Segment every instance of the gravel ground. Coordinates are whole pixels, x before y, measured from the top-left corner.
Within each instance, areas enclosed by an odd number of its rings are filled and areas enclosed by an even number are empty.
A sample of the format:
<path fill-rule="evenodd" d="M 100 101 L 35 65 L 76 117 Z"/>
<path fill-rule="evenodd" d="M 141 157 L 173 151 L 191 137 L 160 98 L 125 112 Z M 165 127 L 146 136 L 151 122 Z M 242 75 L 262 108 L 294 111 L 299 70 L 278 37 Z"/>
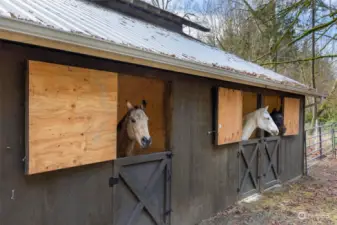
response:
<path fill-rule="evenodd" d="M 318 163 L 310 169 L 308 177 L 304 177 L 294 182 L 283 185 L 265 193 L 257 200 L 249 203 L 243 202 L 237 204 L 223 212 L 217 214 L 216 216 L 203 221 L 197 225 L 286 225 L 290 224 L 309 225 L 325 224 L 323 225 L 337 224 L 337 160 L 329 157 L 328 157 Z"/>

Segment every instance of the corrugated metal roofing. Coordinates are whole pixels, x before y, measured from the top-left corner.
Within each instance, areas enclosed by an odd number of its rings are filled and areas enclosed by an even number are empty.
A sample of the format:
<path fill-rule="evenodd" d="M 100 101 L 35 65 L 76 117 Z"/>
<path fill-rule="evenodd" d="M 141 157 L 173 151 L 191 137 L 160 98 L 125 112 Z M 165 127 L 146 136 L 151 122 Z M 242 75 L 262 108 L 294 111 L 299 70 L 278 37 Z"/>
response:
<path fill-rule="evenodd" d="M 31 22 L 57 30 L 88 36 L 92 38 L 130 47 L 153 53 L 162 54 L 175 58 L 223 69 L 229 71 L 256 77 L 256 79 L 263 79 L 286 85 L 299 86 L 302 88 L 309 88 L 294 80 L 253 63 L 243 60 L 232 54 L 226 53 L 220 50 L 180 34 L 172 32 L 167 30 L 124 15 L 120 13 L 93 3 L 82 0 L 0 0 L 0 17 L 13 18 L 24 21 Z"/>

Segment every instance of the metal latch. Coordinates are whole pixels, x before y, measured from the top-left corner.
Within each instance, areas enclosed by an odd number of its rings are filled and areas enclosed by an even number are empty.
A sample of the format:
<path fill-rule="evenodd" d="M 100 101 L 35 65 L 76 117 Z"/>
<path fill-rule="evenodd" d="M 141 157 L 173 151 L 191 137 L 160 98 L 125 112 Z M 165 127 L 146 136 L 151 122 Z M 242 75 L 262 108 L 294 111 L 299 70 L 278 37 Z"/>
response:
<path fill-rule="evenodd" d="M 167 210 L 164 214 L 166 216 L 170 215 L 172 211 L 172 209 Z"/>
<path fill-rule="evenodd" d="M 110 178 L 109 179 L 109 187 L 113 187 L 115 185 L 119 183 L 119 178 L 112 177 Z"/>

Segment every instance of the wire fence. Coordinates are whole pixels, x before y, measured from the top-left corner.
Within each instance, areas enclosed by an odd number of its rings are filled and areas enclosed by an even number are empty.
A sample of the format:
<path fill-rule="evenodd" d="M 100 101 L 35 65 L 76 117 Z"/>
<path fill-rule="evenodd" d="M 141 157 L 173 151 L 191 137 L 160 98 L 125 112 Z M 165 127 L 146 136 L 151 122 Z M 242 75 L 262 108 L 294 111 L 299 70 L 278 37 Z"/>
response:
<path fill-rule="evenodd" d="M 336 141 L 337 123 L 331 123 L 333 124 L 328 124 L 316 126 L 312 128 L 305 129 L 305 140 L 306 168 L 307 170 L 318 162 L 317 160 L 322 159 L 329 155 L 333 155 L 336 159 Z"/>

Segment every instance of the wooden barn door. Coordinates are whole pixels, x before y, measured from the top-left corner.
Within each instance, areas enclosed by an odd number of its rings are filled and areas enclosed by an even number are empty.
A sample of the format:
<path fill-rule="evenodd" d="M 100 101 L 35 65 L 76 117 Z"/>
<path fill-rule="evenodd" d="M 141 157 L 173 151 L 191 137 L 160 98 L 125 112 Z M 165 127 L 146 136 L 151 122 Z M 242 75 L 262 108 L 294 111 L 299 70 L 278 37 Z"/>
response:
<path fill-rule="evenodd" d="M 264 138 L 261 155 L 262 173 L 262 177 L 261 175 L 262 181 L 262 185 L 261 189 L 266 189 L 271 187 L 279 183 L 280 183 L 279 176 L 280 172 L 280 168 L 281 148 L 280 149 L 281 137 L 279 136 L 273 136 L 275 137 L 270 137 Z"/>
<path fill-rule="evenodd" d="M 121 158 L 114 161 L 113 176 L 109 182 L 113 189 L 113 225 L 165 225 L 170 224 L 170 200 L 171 166 L 171 158 L 172 154 L 169 152 L 157 153 Z"/>
<path fill-rule="evenodd" d="M 240 198 L 244 198 L 253 194 L 260 192 L 277 184 L 280 183 L 279 176 L 280 172 L 281 154 L 281 149 L 280 147 L 281 139 L 278 135 L 273 137 L 269 137 L 262 139 L 255 139 L 241 142 L 239 146 L 238 158 L 239 162 L 239 185 L 238 190 L 240 194 Z"/>
<path fill-rule="evenodd" d="M 238 159 L 239 161 L 239 185 L 238 190 L 240 198 L 244 198 L 259 192 L 260 188 L 260 178 L 259 180 L 260 174 L 260 155 L 261 143 L 260 139 L 252 139 L 254 140 L 242 141 L 239 145 Z"/>

